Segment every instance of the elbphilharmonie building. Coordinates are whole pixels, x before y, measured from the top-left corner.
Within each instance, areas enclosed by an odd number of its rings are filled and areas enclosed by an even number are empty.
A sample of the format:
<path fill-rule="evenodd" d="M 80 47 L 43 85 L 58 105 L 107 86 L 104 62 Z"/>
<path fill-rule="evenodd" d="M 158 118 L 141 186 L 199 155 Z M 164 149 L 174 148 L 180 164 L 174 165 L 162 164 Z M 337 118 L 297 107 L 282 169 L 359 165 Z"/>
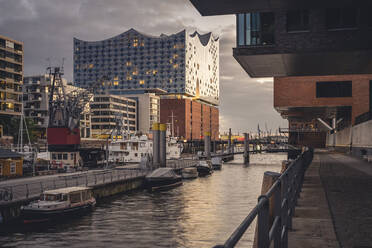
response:
<path fill-rule="evenodd" d="M 104 77 L 108 79 L 110 93 L 119 94 L 141 93 L 153 89 L 159 89 L 169 95 L 189 97 L 217 106 L 219 102 L 219 39 L 214 37 L 211 33 L 201 35 L 197 32 L 189 33 L 184 30 L 175 34 L 155 36 L 143 34 L 131 28 L 130 30 L 111 38 L 99 41 L 86 41 L 74 38 L 74 81 L 77 86 L 87 88 Z"/>

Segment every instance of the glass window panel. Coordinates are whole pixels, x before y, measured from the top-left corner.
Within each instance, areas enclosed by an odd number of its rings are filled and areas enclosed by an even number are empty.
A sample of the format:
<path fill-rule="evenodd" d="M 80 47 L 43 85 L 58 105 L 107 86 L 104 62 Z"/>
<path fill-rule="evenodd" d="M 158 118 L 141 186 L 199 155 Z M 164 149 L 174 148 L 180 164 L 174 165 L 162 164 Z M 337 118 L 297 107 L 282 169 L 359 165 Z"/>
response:
<path fill-rule="evenodd" d="M 238 14 L 238 45 L 242 46 L 243 44 L 244 46 L 244 14 Z"/>

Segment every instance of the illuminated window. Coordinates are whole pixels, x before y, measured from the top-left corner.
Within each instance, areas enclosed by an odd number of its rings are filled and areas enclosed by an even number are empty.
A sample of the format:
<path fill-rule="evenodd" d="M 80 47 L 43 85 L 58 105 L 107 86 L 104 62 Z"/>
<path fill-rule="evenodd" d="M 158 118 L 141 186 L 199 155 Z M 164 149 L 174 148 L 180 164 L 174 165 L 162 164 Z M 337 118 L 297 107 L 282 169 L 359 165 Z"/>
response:
<path fill-rule="evenodd" d="M 114 85 L 118 85 L 119 84 L 118 81 L 114 81 Z"/>
<path fill-rule="evenodd" d="M 131 62 L 129 61 L 127 61 L 126 64 L 126 66 L 131 66 Z"/>
<path fill-rule="evenodd" d="M 171 77 L 169 80 L 169 83 L 172 83 L 173 81 Z"/>
<path fill-rule="evenodd" d="M 89 68 L 93 68 L 95 66 L 93 64 L 89 64 Z"/>
<path fill-rule="evenodd" d="M 138 70 L 137 69 L 133 69 L 135 70 L 131 73 L 134 75 L 138 75 Z"/>
<path fill-rule="evenodd" d="M 153 75 L 156 75 L 157 74 L 157 70 L 153 70 Z"/>
<path fill-rule="evenodd" d="M 173 57 L 175 60 L 178 56 L 178 54 L 174 54 Z"/>
<path fill-rule="evenodd" d="M 139 83 L 141 85 L 145 84 L 145 81 L 144 80 L 140 80 Z"/>
<path fill-rule="evenodd" d="M 173 67 L 173 68 L 177 69 L 175 68 L 178 68 L 178 64 L 174 64 Z"/>
<path fill-rule="evenodd" d="M 173 61 L 172 60 L 171 58 L 169 61 L 169 62 L 171 65 Z"/>
<path fill-rule="evenodd" d="M 115 76 L 114 79 L 115 81 L 119 80 L 118 76 Z"/>

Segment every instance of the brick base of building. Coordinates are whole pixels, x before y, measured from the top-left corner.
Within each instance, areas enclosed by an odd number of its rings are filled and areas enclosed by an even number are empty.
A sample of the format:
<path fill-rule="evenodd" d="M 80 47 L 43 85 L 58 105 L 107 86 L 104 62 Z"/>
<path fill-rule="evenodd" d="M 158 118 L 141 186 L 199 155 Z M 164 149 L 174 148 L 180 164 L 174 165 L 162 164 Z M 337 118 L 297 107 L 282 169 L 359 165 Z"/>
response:
<path fill-rule="evenodd" d="M 189 99 L 160 99 L 160 119 L 161 123 L 172 123 L 172 114 L 174 117 L 174 135 L 186 140 L 202 140 L 205 132 L 211 132 L 211 140 L 217 140 L 219 137 L 219 110 L 217 107 Z"/>

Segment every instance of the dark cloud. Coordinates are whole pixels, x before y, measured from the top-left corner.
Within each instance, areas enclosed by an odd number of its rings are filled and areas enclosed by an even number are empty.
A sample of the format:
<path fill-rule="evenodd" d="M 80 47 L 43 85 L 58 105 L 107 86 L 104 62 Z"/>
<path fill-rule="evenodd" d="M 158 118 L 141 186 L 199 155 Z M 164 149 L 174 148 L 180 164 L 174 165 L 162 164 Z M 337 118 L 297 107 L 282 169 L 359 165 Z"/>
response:
<path fill-rule="evenodd" d="M 285 127 L 286 123 L 273 108 L 273 91 L 271 79 L 267 79 L 259 81 L 248 76 L 232 56 L 232 49 L 235 45 L 235 16 L 201 17 L 188 0 L 140 0 L 134 1 L 111 0 L 0 0 L 0 34 L 25 42 L 25 75 L 44 74 L 48 57 L 53 65 L 60 65 L 63 57 L 65 60 L 65 76 L 68 80 L 72 80 L 73 36 L 85 40 L 102 40 L 116 35 L 125 31 L 130 28 L 134 28 L 142 32 L 154 35 L 158 35 L 162 33 L 171 34 L 186 29 L 191 31 L 197 29 L 201 32 L 207 32 L 211 31 L 220 36 L 220 81 L 221 93 L 220 120 L 222 133 L 230 127 L 237 131 L 256 131 L 258 122 L 263 128 L 267 122 L 268 128 L 274 130 L 280 125 Z"/>

